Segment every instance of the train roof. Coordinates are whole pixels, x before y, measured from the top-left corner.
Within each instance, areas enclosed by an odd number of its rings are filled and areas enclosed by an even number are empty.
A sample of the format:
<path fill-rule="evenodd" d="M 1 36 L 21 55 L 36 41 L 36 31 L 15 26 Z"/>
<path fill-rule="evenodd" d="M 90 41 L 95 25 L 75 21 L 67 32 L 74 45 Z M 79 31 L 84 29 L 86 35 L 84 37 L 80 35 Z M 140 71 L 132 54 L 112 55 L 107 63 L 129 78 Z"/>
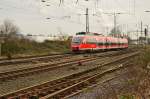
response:
<path fill-rule="evenodd" d="M 78 35 L 84 35 L 97 36 L 104 36 L 102 34 L 89 32 L 90 33 L 84 32 L 79 32 L 75 34 Z"/>
<path fill-rule="evenodd" d="M 119 38 L 111 36 L 105 36 L 100 34 L 94 33 L 93 33 L 79 32 L 78 33 L 77 32 L 75 36 L 72 37 L 76 37 L 87 38 L 93 37 L 99 39 L 107 38 L 107 40 L 117 42 L 119 40 L 121 42 L 128 42 L 127 38 L 123 38 L 119 37 Z"/>
<path fill-rule="evenodd" d="M 96 37 L 104 38 L 102 37 L 109 39 L 118 39 L 121 40 L 119 39 L 123 40 L 127 40 L 127 38 L 123 38 L 119 37 L 120 38 L 111 36 L 98 35 L 76 35 L 72 37 L 94 37 L 98 38 Z"/>

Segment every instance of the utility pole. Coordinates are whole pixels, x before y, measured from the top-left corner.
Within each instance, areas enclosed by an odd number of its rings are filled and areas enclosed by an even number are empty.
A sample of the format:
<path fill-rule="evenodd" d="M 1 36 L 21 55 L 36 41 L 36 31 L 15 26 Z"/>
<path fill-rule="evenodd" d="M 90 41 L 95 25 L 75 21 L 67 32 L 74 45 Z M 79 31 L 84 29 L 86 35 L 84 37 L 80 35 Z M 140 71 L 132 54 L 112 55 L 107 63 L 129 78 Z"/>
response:
<path fill-rule="evenodd" d="M 88 8 L 86 8 L 86 33 L 89 33 L 89 19 Z"/>
<path fill-rule="evenodd" d="M 107 33 L 107 37 L 109 34 L 109 27 L 106 27 Z"/>
<path fill-rule="evenodd" d="M 143 23 L 142 20 L 140 26 L 141 24 L 141 37 L 140 42 L 142 45 L 143 41 L 142 37 L 143 35 Z"/>
<path fill-rule="evenodd" d="M 5 37 L 0 37 L 0 56 L 2 56 L 2 45 L 4 42 Z"/>
<path fill-rule="evenodd" d="M 143 28 L 143 22 L 141 20 L 141 38 L 143 34 L 143 32 L 142 34 Z"/>
<path fill-rule="evenodd" d="M 114 19 L 114 34 L 116 34 L 117 28 L 117 15 L 119 14 L 123 14 L 125 13 L 120 13 L 114 12 L 112 13 L 103 13 L 106 14 L 113 15 Z"/>
<path fill-rule="evenodd" d="M 0 43 L 0 56 L 2 56 L 2 43 Z"/>
<path fill-rule="evenodd" d="M 114 34 L 116 34 L 116 13 L 114 11 Z"/>
<path fill-rule="evenodd" d="M 139 37 L 138 32 L 139 32 L 137 28 L 137 46 L 138 48 L 139 41 Z"/>

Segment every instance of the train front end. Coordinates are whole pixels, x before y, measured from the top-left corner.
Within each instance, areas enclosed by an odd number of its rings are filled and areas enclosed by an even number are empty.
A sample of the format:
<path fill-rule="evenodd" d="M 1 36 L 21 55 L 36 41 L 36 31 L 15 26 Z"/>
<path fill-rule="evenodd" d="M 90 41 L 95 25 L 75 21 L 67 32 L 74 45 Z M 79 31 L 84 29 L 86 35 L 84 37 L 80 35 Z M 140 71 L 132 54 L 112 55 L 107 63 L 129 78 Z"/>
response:
<path fill-rule="evenodd" d="M 71 47 L 72 52 L 80 52 L 81 50 L 81 45 L 83 41 L 83 36 L 75 36 L 72 38 Z"/>

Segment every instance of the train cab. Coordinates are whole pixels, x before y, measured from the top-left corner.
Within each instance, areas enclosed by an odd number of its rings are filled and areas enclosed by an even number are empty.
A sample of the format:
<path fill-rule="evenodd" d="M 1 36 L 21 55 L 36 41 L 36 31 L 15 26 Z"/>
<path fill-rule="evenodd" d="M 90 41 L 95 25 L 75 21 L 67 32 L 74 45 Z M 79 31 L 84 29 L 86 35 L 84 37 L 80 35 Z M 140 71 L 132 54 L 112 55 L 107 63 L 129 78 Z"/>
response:
<path fill-rule="evenodd" d="M 72 39 L 71 46 L 71 50 L 75 52 L 76 51 L 77 51 L 81 50 L 80 46 L 83 42 L 84 37 L 82 36 L 74 36 Z"/>

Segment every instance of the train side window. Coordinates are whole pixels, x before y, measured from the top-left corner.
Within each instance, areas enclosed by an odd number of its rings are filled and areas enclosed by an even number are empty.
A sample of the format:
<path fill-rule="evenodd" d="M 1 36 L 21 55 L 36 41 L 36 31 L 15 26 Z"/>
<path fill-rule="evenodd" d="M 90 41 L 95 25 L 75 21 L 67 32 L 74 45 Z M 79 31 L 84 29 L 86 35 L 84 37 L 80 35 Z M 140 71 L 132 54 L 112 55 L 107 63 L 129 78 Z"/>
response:
<path fill-rule="evenodd" d="M 86 43 L 91 44 L 96 44 L 97 42 L 95 38 L 88 38 L 86 41 Z"/>
<path fill-rule="evenodd" d="M 112 45 L 114 43 L 110 42 L 109 41 L 109 45 Z"/>
<path fill-rule="evenodd" d="M 98 42 L 99 47 L 100 46 L 104 45 L 104 43 L 102 42 Z"/>
<path fill-rule="evenodd" d="M 113 41 L 112 45 L 116 45 L 118 43 L 114 42 Z"/>
<path fill-rule="evenodd" d="M 105 44 L 107 46 L 111 45 L 109 44 L 111 43 L 107 41 Z"/>

